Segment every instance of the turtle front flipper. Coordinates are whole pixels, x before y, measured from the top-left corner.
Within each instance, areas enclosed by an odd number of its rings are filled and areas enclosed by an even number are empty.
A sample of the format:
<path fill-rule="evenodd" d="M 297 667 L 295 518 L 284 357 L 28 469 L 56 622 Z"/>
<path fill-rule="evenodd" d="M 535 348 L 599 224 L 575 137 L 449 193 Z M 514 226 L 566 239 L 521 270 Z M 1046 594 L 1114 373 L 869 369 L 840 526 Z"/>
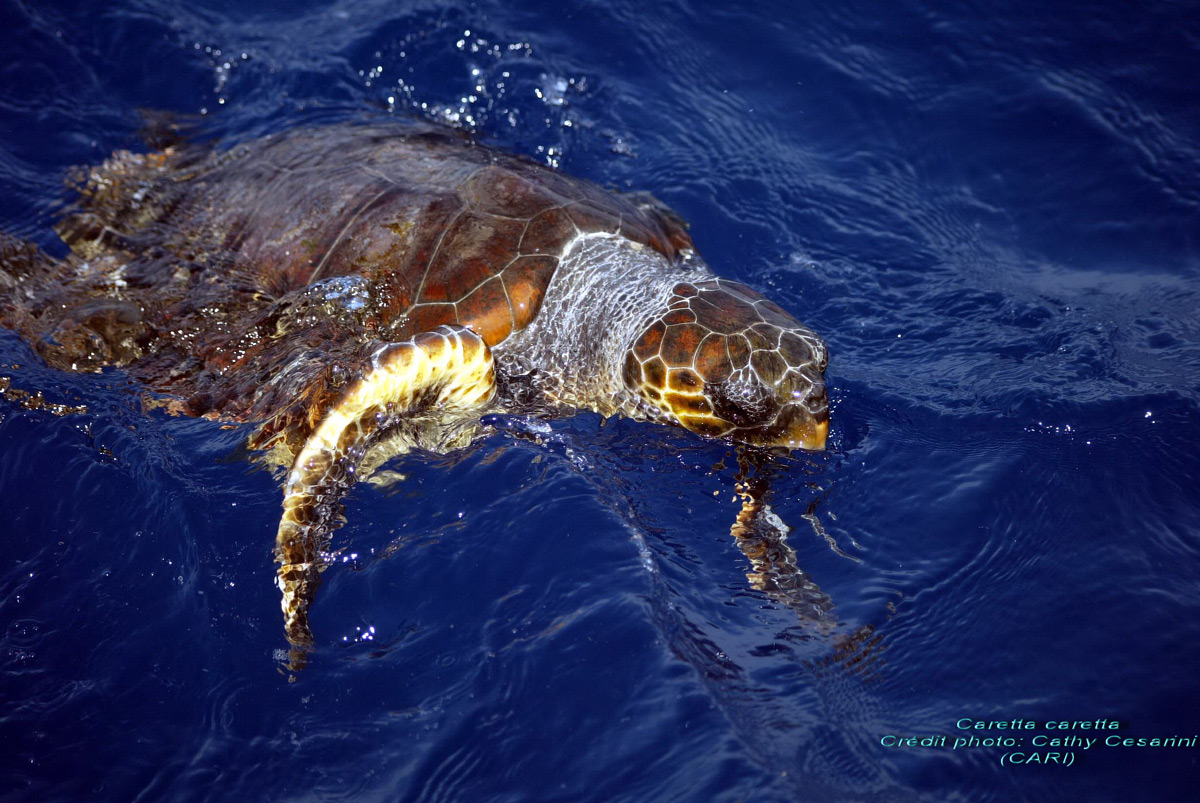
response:
<path fill-rule="evenodd" d="M 440 326 L 409 341 L 377 345 L 365 371 L 328 410 L 298 452 L 286 481 L 282 517 L 276 537 L 277 584 L 281 591 L 286 635 L 292 646 L 291 668 L 300 668 L 313 641 L 308 623 L 308 613 L 325 567 L 323 555 L 331 534 L 340 524 L 340 498 L 354 481 L 359 463 L 378 433 L 422 412 L 437 412 L 439 419 L 486 405 L 496 392 L 491 350 L 477 334 L 460 326 Z"/>
<path fill-rule="evenodd" d="M 769 598 L 790 608 L 808 627 L 828 633 L 836 626 L 833 601 L 808 575 L 798 564 L 795 551 L 786 540 L 790 528 L 780 520 L 767 503 L 769 480 L 756 457 L 743 451 L 738 456 L 739 470 L 734 489 L 743 503 L 729 532 L 752 566 L 746 576 L 751 586 Z M 751 467 L 759 469 L 751 475 Z"/>
<path fill-rule="evenodd" d="M 865 624 L 850 632 L 837 632 L 842 625 L 835 613 L 833 600 L 798 566 L 795 551 L 785 539 L 790 529 L 773 511 L 767 501 L 770 492 L 769 471 L 757 454 L 743 451 L 738 454 L 739 471 L 735 483 L 735 491 L 743 503 L 729 532 L 752 566 L 746 575 L 751 587 L 794 612 L 807 632 L 830 640 L 831 651 L 818 659 L 805 662 L 816 672 L 837 670 L 851 673 L 866 681 L 878 679 L 884 661 L 881 656 L 886 647 L 883 637 L 872 624 Z M 840 555 L 845 555 L 830 540 L 830 546 Z"/>

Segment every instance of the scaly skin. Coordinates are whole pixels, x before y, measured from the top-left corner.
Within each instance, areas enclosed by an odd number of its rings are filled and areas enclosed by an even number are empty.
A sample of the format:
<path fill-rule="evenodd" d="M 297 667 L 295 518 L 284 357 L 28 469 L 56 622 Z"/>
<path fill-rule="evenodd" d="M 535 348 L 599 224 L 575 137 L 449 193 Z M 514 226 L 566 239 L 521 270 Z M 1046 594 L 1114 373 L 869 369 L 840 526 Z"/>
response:
<path fill-rule="evenodd" d="M 496 387 L 491 351 L 478 335 L 462 327 L 443 326 L 405 342 L 379 345 L 372 353 L 369 370 L 347 389 L 319 423 L 297 456 L 286 481 L 282 516 L 276 538 L 277 584 L 281 591 L 286 635 L 293 645 L 303 649 L 313 644 L 307 616 L 324 568 L 322 553 L 336 524 L 336 502 L 354 480 L 355 470 L 373 436 L 394 419 L 425 409 L 443 414 L 479 408 L 491 401 Z M 293 653 L 292 665 L 301 663 L 301 656 Z"/>

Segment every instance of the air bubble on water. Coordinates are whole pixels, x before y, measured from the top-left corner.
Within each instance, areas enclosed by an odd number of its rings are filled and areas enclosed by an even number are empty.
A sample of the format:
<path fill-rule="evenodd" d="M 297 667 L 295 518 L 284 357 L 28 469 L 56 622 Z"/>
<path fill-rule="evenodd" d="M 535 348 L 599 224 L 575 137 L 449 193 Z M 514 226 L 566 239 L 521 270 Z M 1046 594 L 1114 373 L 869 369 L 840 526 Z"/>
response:
<path fill-rule="evenodd" d="M 528 42 L 495 43 L 474 27 L 448 28 L 444 23 L 427 30 L 414 30 L 402 36 L 389 47 L 376 51 L 371 64 L 358 71 L 366 88 L 381 87 L 376 97 L 391 112 L 410 110 L 444 124 L 470 131 L 479 131 L 494 123 L 516 128 L 538 123 L 537 117 L 526 119 L 525 93 L 532 93 L 550 113 L 541 119 L 548 130 L 580 128 L 581 121 L 567 116 L 567 94 L 571 91 L 582 92 L 587 84 L 586 79 L 546 73 L 530 75 L 528 67 L 514 68 L 533 59 L 533 46 Z M 460 85 L 451 84 L 447 94 L 423 98 L 409 78 L 439 65 L 446 49 L 465 55 Z M 561 163 L 562 148 L 559 144 L 553 152 L 544 151 L 546 164 L 557 167 Z M 444 84 L 447 75 L 439 70 L 433 83 Z M 441 30 L 441 39 L 431 35 Z"/>
<path fill-rule="evenodd" d="M 565 94 L 570 86 L 574 85 L 574 79 L 569 80 L 561 77 L 554 77 L 543 73 L 540 77 L 542 85 L 534 90 L 536 96 L 548 105 L 557 106 L 562 106 L 566 104 Z"/>
<path fill-rule="evenodd" d="M 639 561 L 643 569 L 652 575 L 657 575 L 658 568 L 653 558 L 653 555 L 644 537 L 641 532 L 631 525 L 626 524 L 626 527 L 630 534 L 630 538 L 637 550 Z"/>
<path fill-rule="evenodd" d="M 350 636 L 343 636 L 342 641 L 348 644 L 351 640 L 360 642 L 373 641 L 375 638 L 376 629 L 373 625 L 365 627 L 361 626 L 355 626 L 355 633 Z"/>

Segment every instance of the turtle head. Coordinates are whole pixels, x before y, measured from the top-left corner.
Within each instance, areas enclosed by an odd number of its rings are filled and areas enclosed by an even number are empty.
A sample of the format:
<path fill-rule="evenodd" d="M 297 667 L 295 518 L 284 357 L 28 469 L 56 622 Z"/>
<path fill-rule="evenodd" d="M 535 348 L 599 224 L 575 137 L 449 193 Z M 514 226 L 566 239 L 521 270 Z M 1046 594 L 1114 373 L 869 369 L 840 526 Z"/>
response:
<path fill-rule="evenodd" d="M 827 362 L 827 349 L 819 337 L 770 301 L 745 286 L 720 279 L 676 284 L 668 309 L 650 322 L 632 345 L 624 365 L 624 384 L 671 420 L 706 437 L 725 437 L 760 446 L 818 450 L 824 448 L 828 426 L 828 403 L 823 377 Z"/>

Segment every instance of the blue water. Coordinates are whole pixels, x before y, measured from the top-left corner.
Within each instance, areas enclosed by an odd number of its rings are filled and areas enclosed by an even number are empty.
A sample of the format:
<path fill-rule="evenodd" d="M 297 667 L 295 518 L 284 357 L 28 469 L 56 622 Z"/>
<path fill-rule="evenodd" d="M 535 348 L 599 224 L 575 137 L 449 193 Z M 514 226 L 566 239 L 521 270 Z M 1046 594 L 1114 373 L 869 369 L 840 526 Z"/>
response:
<path fill-rule="evenodd" d="M 1072 766 L 1000 764 L 1005 748 L 885 748 L 883 736 L 963 735 L 957 720 L 1118 720 L 1122 739 L 1200 735 L 1200 36 L 1198 3 L 851 2 L 838 4 L 638 2 L 268 2 L 121 0 L 109 3 L 6 1 L 0 13 L 0 228 L 62 254 L 51 230 L 69 169 L 137 144 L 141 108 L 197 116 L 201 135 L 230 142 L 316 121 L 421 116 L 448 121 L 502 146 L 614 188 L 648 190 L 681 211 L 713 269 L 764 291 L 828 340 L 833 413 L 830 451 L 775 465 L 770 500 L 805 571 L 835 602 L 840 631 L 823 638 L 746 584 L 747 560 L 730 537 L 737 466 L 728 446 L 665 428 L 582 415 L 548 425 L 500 419 L 491 435 L 460 454 L 406 456 L 386 466 L 404 481 L 354 489 L 312 622 L 319 644 L 309 668 L 288 678 L 276 655 L 284 645 L 271 554 L 281 488 L 244 453 L 246 430 L 143 411 L 139 389 L 118 371 L 72 376 L 46 369 L 16 335 L 0 331 L 0 372 L 55 401 L 87 404 L 87 415 L 58 417 L 0 400 L 0 800 L 825 801 L 1193 801 L 1200 748 L 1077 748 Z M 843 656 L 837 638 L 867 632 L 866 646 Z"/>

